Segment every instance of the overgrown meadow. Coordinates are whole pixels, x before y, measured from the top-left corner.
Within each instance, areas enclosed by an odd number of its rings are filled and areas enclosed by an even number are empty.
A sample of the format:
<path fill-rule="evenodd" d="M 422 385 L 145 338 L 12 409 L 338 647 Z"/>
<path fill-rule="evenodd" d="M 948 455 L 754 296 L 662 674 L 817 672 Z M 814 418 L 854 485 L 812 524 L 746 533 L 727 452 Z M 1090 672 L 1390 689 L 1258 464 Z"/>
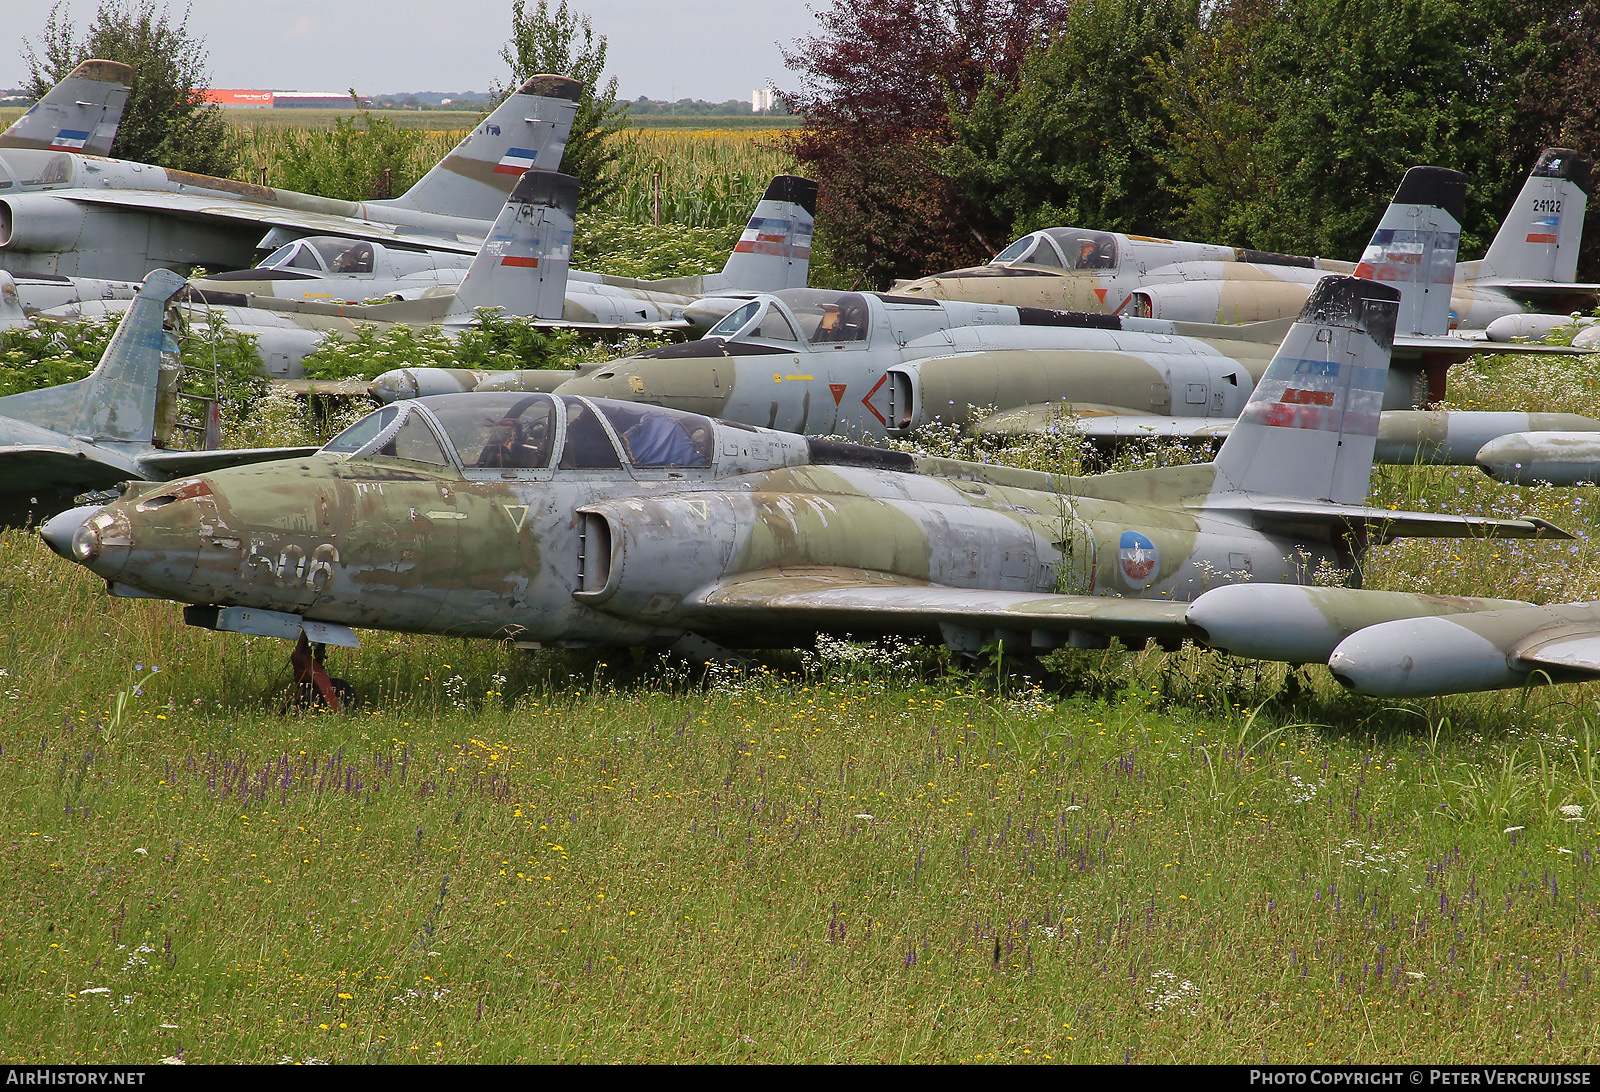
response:
<path fill-rule="evenodd" d="M 8 1062 L 930 1061 L 1218 1062 L 1587 1061 L 1594 1058 L 1600 716 L 1591 686 L 1566 686 L 1415 702 L 1380 702 L 1343 693 L 1320 668 L 1290 670 L 1195 650 L 1058 653 L 1043 664 L 960 665 L 932 648 L 838 640 L 699 672 L 650 653 L 521 652 L 489 643 L 364 631 L 361 651 L 331 650 L 329 664 L 362 698 L 345 714 L 290 708 L 286 642 L 187 628 L 173 603 L 108 597 L 96 580 L 18 529 L 0 535 L 0 817 L 0 1052 Z M 1367 585 L 1557 600 L 1600 596 L 1591 491 L 1508 488 L 1470 470 L 1398 467 L 1374 475 L 1375 502 L 1401 508 L 1545 516 L 1580 536 L 1572 542 L 1413 541 L 1372 551 L 1361 573 Z M 1594 366 L 1494 359 L 1456 370 L 1451 397 L 1513 409 L 1592 408 Z M 243 379 L 235 362 L 230 406 L 238 441 L 293 443 L 339 426 Z M 8 390 L 71 377 L 104 334 L 64 332 L 4 348 Z M 925 449 L 1033 466 L 1077 467 L 1087 452 L 1068 434 L 1021 446 L 930 434 Z M 1125 453 L 1123 466 L 1193 459 L 1202 453 L 1163 447 Z M 446 352 L 423 337 L 393 353 Z"/>
<path fill-rule="evenodd" d="M 526 653 L 488 643 L 365 632 L 363 650 L 329 655 L 363 700 L 344 715 L 287 708 L 287 643 L 185 628 L 175 604 L 114 598 L 23 530 L 0 536 L 0 752 L 6 884 L 0 1022 L 7 1061 L 1216 1061 L 1579 1061 L 1593 1058 L 1599 720 L 1591 688 L 1570 686 L 1396 704 L 1344 694 L 1321 669 L 1289 670 L 1199 651 L 1063 653 L 1024 671 L 964 669 L 933 649 L 835 640 L 698 674 L 653 653 Z M 1376 479 L 1379 500 L 1434 509 L 1538 512 L 1581 534 L 1577 543 L 1417 543 L 1373 552 L 1369 584 L 1549 598 L 1594 595 L 1593 520 L 1581 490 L 1514 490 L 1465 471 L 1387 468 Z M 1532 398 L 1573 377 L 1502 361 L 1504 382 Z"/>

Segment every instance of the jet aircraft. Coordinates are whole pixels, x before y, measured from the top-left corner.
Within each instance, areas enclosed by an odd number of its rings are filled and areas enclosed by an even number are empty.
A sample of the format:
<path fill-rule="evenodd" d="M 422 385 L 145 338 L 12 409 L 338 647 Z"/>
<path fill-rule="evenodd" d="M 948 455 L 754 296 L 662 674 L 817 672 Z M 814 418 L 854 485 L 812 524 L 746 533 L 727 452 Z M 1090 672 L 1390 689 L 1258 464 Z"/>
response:
<path fill-rule="evenodd" d="M 1188 321 L 1231 323 L 1277 319 L 1295 314 L 1318 279 L 1329 272 L 1360 273 L 1355 263 L 1067 227 L 1035 231 L 1013 242 L 985 266 L 952 271 L 896 285 L 896 294 L 978 302 L 1059 308 Z M 1456 327 L 1481 331 L 1495 320 L 1530 310 L 1564 313 L 1593 306 L 1600 284 L 1574 282 L 1593 161 L 1569 149 L 1544 149 L 1484 258 L 1455 266 L 1452 306 Z M 1503 324 L 1490 336 L 1510 340 L 1517 328 Z"/>
<path fill-rule="evenodd" d="M 179 600 L 191 625 L 297 639 L 297 673 L 335 704 L 338 696 L 307 643 L 359 644 L 353 626 L 579 646 L 660 646 L 703 657 L 726 648 L 801 643 L 820 631 L 910 634 L 973 653 L 998 636 L 1019 654 L 1064 645 L 1100 646 L 1113 637 L 1176 644 L 1191 633 L 1185 602 L 1222 582 L 1304 583 L 1324 566 L 1350 569 L 1360 546 L 1409 535 L 1567 537 L 1546 522 L 1387 511 L 1364 506 L 1399 294 L 1389 286 L 1334 276 L 1314 291 L 1214 463 L 1081 478 L 913 456 L 713 420 L 697 414 L 609 400 L 511 392 L 451 395 L 390 404 L 357 422 L 311 458 L 223 470 L 160 486 L 131 485 L 117 502 L 63 512 L 41 530 L 52 549 L 106 578 L 110 592 Z"/>
<path fill-rule="evenodd" d="M 162 450 L 154 444 L 161 353 L 169 340 L 162 327 L 166 301 L 184 285 L 181 278 L 167 270 L 151 272 L 95 370 L 82 381 L 0 397 L 0 522 L 19 525 L 68 507 L 74 494 L 108 487 L 127 479 L 163 480 L 172 476 L 269 458 L 281 458 L 311 449 L 287 448 L 198 451 Z M 0 318 L 10 308 L 0 283 Z"/>
<path fill-rule="evenodd" d="M 408 191 L 393 200 L 355 202 L 336 200 L 55 148 L 0 149 L 0 266 L 14 273 L 138 280 L 155 267 L 230 269 L 251 265 L 258 250 L 272 250 L 299 236 L 331 234 L 468 254 L 476 252 L 517 178 L 529 168 L 554 169 L 566 144 L 581 84 L 564 76 L 532 76 Z"/>
<path fill-rule="evenodd" d="M 565 381 L 558 392 L 648 402 L 785 430 L 868 439 L 906 435 L 935 422 L 1003 434 L 1071 428 L 1098 442 L 1155 436 L 1213 439 L 1228 433 L 1284 334 L 1283 322 L 1234 325 L 1199 324 L 885 295 L 804 290 L 757 297 L 728 315 L 702 340 L 648 351 Z M 1383 462 L 1437 461 L 1469 465 L 1483 443 L 1504 432 L 1535 428 L 1600 430 L 1600 421 L 1578 415 L 1489 414 L 1477 411 L 1421 411 L 1408 408 L 1442 394 L 1443 365 L 1475 352 L 1475 344 L 1442 335 L 1466 178 L 1458 172 L 1424 166 L 1407 172 L 1369 247 L 1363 272 L 1402 287 L 1402 312 L 1377 452 Z M 479 390 L 550 381 L 546 372 L 490 378 Z M 405 377 L 389 374 L 374 382 L 380 393 L 405 390 Z M 1518 352 L 1571 352 L 1563 347 L 1516 346 Z"/>
<path fill-rule="evenodd" d="M 131 87 L 132 68 L 120 62 L 90 59 L 80 64 L 0 136 L 0 149 L 21 148 L 76 151 L 86 155 L 109 156 Z"/>
<path fill-rule="evenodd" d="M 624 278 L 570 269 L 566 311 L 571 319 L 590 322 L 679 322 L 684 308 L 705 296 L 737 292 L 772 292 L 806 285 L 816 198 L 816 183 L 793 176 L 779 176 L 771 180 L 720 274 L 658 279 Z M 356 303 L 384 298 L 414 299 L 458 284 L 471 261 L 467 256 L 433 251 L 403 250 L 380 243 L 337 237 L 310 237 L 284 245 L 253 269 L 228 271 L 195 280 L 198 289 L 291 300 Z"/>

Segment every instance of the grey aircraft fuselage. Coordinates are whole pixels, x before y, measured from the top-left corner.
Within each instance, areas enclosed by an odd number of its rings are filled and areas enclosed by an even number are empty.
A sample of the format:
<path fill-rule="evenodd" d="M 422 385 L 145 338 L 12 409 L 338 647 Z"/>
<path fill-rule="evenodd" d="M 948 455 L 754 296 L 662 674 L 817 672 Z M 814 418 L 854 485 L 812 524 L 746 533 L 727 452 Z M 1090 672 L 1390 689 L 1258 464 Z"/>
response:
<path fill-rule="evenodd" d="M 1311 582 L 1326 568 L 1349 569 L 1360 546 L 1406 535 L 1563 535 L 1545 522 L 1388 511 L 1364 505 L 1399 294 L 1391 287 L 1342 277 L 1318 286 L 1213 463 L 1080 478 L 934 459 L 777 432 L 638 403 L 514 392 L 453 395 L 392 404 L 355 423 L 314 457 L 199 475 L 163 486 L 132 485 L 114 503 L 62 513 L 41 530 L 50 547 L 106 578 L 112 591 L 191 603 L 186 619 L 213 628 L 355 645 L 354 626 L 565 644 L 739 646 L 800 643 L 820 631 L 936 637 L 955 650 L 976 651 L 997 637 L 1019 652 L 1122 638 L 1175 642 L 1191 635 L 1186 602 L 1214 586 L 1248 580 L 1271 586 Z"/>
<path fill-rule="evenodd" d="M 1102 405 L 1218 418 L 1236 416 L 1279 345 L 1287 326 L 1219 328 L 1208 338 L 1185 336 L 1174 323 L 1071 315 L 1032 309 L 806 289 L 761 296 L 737 309 L 700 340 L 625 358 L 566 382 L 560 392 L 654 403 L 788 431 L 875 441 L 937 419 L 960 425 L 997 408 L 1070 398 L 1074 408 Z M 918 403 L 900 368 L 915 361 L 926 371 L 946 367 L 971 381 L 966 397 Z M 1056 389 L 1049 376 L 1070 377 L 1071 391 Z"/>
<path fill-rule="evenodd" d="M 695 594 L 710 585 L 773 575 L 774 587 L 820 589 L 868 578 L 876 586 L 939 586 L 1013 593 L 1019 603 L 1069 587 L 1104 599 L 1104 613 L 1127 612 L 1132 633 L 1146 619 L 1182 618 L 1114 597 L 1186 601 L 1220 579 L 1297 580 L 1322 564 L 1349 568 L 1349 545 L 1342 537 L 1263 534 L 1244 513 L 1210 514 L 1174 503 L 1180 493 L 1202 498 L 1214 484 L 1210 467 L 1198 467 L 1176 492 L 1115 493 L 1122 484 L 931 460 L 669 413 L 665 415 L 699 445 L 688 466 L 637 465 L 625 438 L 640 414 L 664 415 L 632 404 L 504 393 L 448 396 L 398 403 L 370 416 L 371 425 L 309 459 L 221 471 L 168 486 L 138 486 L 95 518 L 95 572 L 144 592 L 195 603 L 236 604 L 345 625 L 566 644 L 666 644 L 688 630 L 727 646 L 789 643 L 797 632 L 751 605 L 725 617 Z M 529 400 L 554 435 L 554 467 L 479 466 L 494 441 L 490 424 Z M 937 614 L 923 624 L 880 618 L 883 630 L 940 635 Z M 424 433 L 414 446 L 385 449 L 407 424 Z M 1144 553 L 1128 558 L 1128 532 L 1142 536 Z M 847 618 L 854 633 L 873 632 L 874 620 Z M 585 435 L 567 424 L 586 410 Z M 1031 626 L 1020 614 L 1016 625 L 1032 644 Z"/>
<path fill-rule="evenodd" d="M 59 150 L 22 148 L 0 149 L 0 266 L 15 274 L 45 274 L 137 281 L 153 268 L 222 270 L 250 266 L 261 249 L 271 250 L 296 237 L 321 234 L 394 241 L 471 255 L 477 250 L 516 179 L 527 169 L 558 166 L 581 85 L 563 76 L 532 76 L 412 188 L 395 199 L 361 202 L 338 200 L 128 161 Z"/>

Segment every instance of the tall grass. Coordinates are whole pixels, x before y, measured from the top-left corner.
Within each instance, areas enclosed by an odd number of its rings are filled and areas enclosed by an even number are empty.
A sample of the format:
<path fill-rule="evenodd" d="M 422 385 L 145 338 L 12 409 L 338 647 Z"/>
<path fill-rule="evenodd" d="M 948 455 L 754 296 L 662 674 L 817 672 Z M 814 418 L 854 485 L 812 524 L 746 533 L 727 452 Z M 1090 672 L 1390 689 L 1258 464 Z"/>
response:
<path fill-rule="evenodd" d="M 1119 684 L 1094 698 L 958 674 L 902 646 L 830 642 L 766 669 L 720 669 L 698 683 L 654 657 L 520 656 L 489 643 L 373 634 L 334 663 L 369 699 L 349 716 L 279 713 L 286 644 L 183 628 L 171 604 L 105 598 L 97 583 L 16 531 L 0 538 L 5 677 L 0 678 L 0 810 L 6 829 L 0 1053 L 9 1061 L 1140 1061 L 1576 1061 L 1589 1057 L 1595 1032 L 1595 711 L 1589 688 L 1386 707 L 1315 684 L 1254 707 L 1262 681 L 1222 674 L 1195 656 L 1130 655 Z M 38 601 L 56 604 L 52 627 L 32 625 Z"/>

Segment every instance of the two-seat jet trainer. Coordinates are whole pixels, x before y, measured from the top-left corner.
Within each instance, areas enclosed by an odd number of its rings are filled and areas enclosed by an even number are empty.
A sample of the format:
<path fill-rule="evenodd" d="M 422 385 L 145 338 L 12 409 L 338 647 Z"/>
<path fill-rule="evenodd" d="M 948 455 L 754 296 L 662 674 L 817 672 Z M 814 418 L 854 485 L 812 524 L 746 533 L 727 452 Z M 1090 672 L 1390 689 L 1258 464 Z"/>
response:
<path fill-rule="evenodd" d="M 523 392 L 450 395 L 392 404 L 360 420 L 311 457 L 220 471 L 162 485 L 131 484 L 115 503 L 65 512 L 41 529 L 52 549 L 105 577 L 112 593 L 177 599 L 193 625 L 354 646 L 356 626 L 578 646 L 659 646 L 707 656 L 721 648 L 808 643 L 817 632 L 903 633 L 973 652 L 998 637 L 1018 653 L 1125 638 L 1174 644 L 1191 635 L 1186 601 L 1224 582 L 1307 583 L 1329 568 L 1350 569 L 1362 546 L 1408 535 L 1566 537 L 1548 523 L 1374 510 L 1364 505 L 1399 295 L 1391 286 L 1331 277 L 1313 293 L 1214 463 L 1080 478 L 919 457 L 746 426 L 648 405 Z M 332 701 L 334 690 L 303 650 L 299 661 Z M 1466 611 L 1500 604 L 1460 600 Z"/>

